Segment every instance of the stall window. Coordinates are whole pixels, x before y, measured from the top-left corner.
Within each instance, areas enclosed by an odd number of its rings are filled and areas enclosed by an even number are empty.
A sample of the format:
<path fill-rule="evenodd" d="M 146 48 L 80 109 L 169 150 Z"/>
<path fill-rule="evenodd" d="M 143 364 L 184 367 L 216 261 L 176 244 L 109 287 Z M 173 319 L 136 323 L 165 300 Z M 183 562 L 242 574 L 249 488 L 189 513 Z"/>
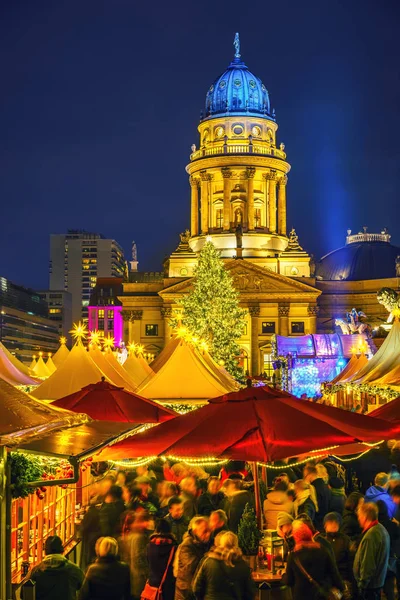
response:
<path fill-rule="evenodd" d="M 275 332 L 275 326 L 276 326 L 275 322 L 262 322 L 262 334 L 274 334 Z"/>
<path fill-rule="evenodd" d="M 304 322 L 292 322 L 291 325 L 291 333 L 294 334 L 304 334 Z"/>
<path fill-rule="evenodd" d="M 148 336 L 158 336 L 158 325 L 156 324 L 146 324 L 145 329 L 145 335 Z"/>

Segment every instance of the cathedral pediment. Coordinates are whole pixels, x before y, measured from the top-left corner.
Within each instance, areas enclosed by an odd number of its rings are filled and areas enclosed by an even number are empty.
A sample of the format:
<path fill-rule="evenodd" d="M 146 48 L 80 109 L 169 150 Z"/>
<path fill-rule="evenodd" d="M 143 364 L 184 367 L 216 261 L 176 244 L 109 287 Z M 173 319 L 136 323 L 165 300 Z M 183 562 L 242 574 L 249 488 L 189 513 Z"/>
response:
<path fill-rule="evenodd" d="M 226 261 L 225 266 L 232 276 L 235 288 L 242 294 L 253 294 L 257 295 L 270 294 L 289 297 L 292 296 L 307 295 L 316 297 L 320 295 L 319 290 L 298 280 L 284 276 L 245 260 L 233 260 Z M 192 287 L 192 278 L 170 286 L 159 292 L 160 296 L 164 297 L 175 293 L 181 295 L 189 292 Z"/>

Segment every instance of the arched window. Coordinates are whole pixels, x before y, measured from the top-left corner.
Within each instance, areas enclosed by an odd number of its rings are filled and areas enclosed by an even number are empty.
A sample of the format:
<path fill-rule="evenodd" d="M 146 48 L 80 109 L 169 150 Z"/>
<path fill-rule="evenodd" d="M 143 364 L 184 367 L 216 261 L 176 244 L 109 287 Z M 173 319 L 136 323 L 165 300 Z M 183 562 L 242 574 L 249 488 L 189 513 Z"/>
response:
<path fill-rule="evenodd" d="M 223 209 L 217 209 L 216 212 L 216 228 L 223 228 Z"/>
<path fill-rule="evenodd" d="M 235 226 L 236 226 L 243 223 L 243 214 L 241 209 L 239 208 L 237 208 L 234 212 L 234 218 Z"/>
<path fill-rule="evenodd" d="M 254 217 L 254 224 L 256 228 L 259 227 L 261 227 L 261 208 L 255 208 Z"/>

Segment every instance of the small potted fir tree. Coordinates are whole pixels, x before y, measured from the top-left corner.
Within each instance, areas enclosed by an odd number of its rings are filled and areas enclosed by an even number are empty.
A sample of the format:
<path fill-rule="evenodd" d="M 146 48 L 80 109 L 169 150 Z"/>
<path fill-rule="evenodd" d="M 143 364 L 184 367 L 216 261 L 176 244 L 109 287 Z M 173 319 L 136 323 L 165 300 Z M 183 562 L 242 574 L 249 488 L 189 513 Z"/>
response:
<path fill-rule="evenodd" d="M 259 550 L 259 545 L 262 535 L 257 525 L 257 521 L 254 509 L 247 503 L 238 527 L 238 537 L 239 545 L 247 562 L 252 570 L 256 570 L 256 560 Z"/>

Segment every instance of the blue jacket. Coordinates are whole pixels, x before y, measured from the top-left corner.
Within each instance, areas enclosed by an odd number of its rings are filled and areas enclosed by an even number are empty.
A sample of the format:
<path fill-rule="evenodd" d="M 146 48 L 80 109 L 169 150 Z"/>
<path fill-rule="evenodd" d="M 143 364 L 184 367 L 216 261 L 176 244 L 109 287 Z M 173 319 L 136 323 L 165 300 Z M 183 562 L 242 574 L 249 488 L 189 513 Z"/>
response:
<path fill-rule="evenodd" d="M 375 503 L 379 500 L 383 501 L 386 505 L 388 510 L 388 514 L 390 519 L 394 518 L 397 511 L 397 505 L 393 501 L 390 495 L 387 490 L 379 486 L 372 486 L 366 491 L 365 498 L 365 502 L 373 502 Z"/>
<path fill-rule="evenodd" d="M 389 535 L 382 524 L 378 523 L 366 531 L 362 538 L 355 557 L 353 567 L 353 572 L 359 589 L 378 589 L 383 587 L 387 573 L 390 549 L 390 540 Z"/>

